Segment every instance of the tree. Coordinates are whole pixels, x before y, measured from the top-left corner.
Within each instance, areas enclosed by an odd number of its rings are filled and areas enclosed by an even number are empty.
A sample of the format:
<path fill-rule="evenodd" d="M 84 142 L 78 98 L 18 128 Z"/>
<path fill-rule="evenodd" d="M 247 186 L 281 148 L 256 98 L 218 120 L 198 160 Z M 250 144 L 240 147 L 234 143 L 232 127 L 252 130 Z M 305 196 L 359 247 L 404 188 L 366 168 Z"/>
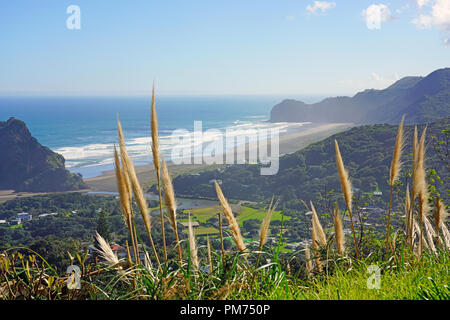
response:
<path fill-rule="evenodd" d="M 101 209 L 101 208 L 97 211 L 99 211 L 99 215 L 97 227 L 96 231 L 107 241 L 110 241 L 109 224 L 108 224 L 106 212 Z"/>

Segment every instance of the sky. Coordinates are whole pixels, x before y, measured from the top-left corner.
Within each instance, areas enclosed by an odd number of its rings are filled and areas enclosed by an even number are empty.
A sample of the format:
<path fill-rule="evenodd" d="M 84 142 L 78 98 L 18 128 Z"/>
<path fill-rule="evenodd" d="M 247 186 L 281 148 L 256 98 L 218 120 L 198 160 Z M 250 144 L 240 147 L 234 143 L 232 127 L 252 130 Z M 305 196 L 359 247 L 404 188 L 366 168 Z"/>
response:
<path fill-rule="evenodd" d="M 424 76 L 439 68 L 450 67 L 450 0 L 357 0 L 312 1 L 268 0 L 182 0 L 178 1 L 120 0 L 39 0 L 0 0 L 0 95 L 148 95 L 154 81 L 159 95 L 325 94 L 351 95 L 368 88 L 383 89 L 404 76 Z M 79 11 L 67 10 L 76 5 Z"/>

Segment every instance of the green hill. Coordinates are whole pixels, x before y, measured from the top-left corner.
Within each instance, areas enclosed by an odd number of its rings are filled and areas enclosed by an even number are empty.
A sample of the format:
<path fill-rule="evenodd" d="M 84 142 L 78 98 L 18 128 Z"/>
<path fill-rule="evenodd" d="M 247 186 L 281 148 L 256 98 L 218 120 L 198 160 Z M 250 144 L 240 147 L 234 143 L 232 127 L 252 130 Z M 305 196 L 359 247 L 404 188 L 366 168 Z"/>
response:
<path fill-rule="evenodd" d="M 304 208 L 299 200 L 316 200 L 326 193 L 332 190 L 340 192 L 340 186 L 335 161 L 334 139 L 338 140 L 343 159 L 352 181 L 353 187 L 361 193 L 375 202 L 386 201 L 388 197 L 388 174 L 396 136 L 397 126 L 384 124 L 355 127 L 345 132 L 337 134 L 294 153 L 280 158 L 279 172 L 272 176 L 260 176 L 260 165 L 233 165 L 223 169 L 217 169 L 204 172 L 199 175 L 182 175 L 173 180 L 176 194 L 199 197 L 215 197 L 214 186 L 209 182 L 213 179 L 221 179 L 224 193 L 229 198 L 255 201 L 269 198 L 273 195 L 281 196 L 281 200 L 287 207 L 296 208 Z M 437 184 L 444 200 L 448 204 L 448 191 L 444 190 L 448 185 L 449 169 L 439 158 L 432 146 L 431 140 L 433 136 L 442 137 L 441 131 L 450 127 L 450 118 L 446 118 L 428 125 L 427 134 L 428 151 L 426 157 L 426 168 L 434 168 L 443 180 L 443 184 Z M 404 174 L 409 170 L 411 161 L 411 146 L 413 126 L 406 126 L 405 130 L 407 143 L 403 154 L 404 166 L 401 181 L 405 183 L 411 182 Z M 374 195 L 374 191 L 380 191 L 384 194 L 380 196 Z M 423 129 L 425 125 L 420 125 L 419 130 Z"/>
<path fill-rule="evenodd" d="M 328 98 L 314 104 L 306 104 L 300 101 L 292 100 L 285 100 L 272 108 L 270 122 L 301 122 L 305 121 L 318 122 L 352 122 L 362 124 L 387 123 L 394 124 L 399 122 L 404 113 L 408 123 L 424 123 L 450 116 L 450 67 L 434 71 L 426 77 L 406 77 L 401 79 L 387 88 L 382 90 L 369 89 L 358 93 L 352 97 L 342 97 Z"/>
<path fill-rule="evenodd" d="M 38 192 L 75 190 L 82 189 L 86 187 L 82 179 L 81 175 L 76 175 L 71 173 L 65 169 L 65 160 L 63 156 L 52 151 L 48 148 L 42 145 L 31 135 L 24 122 L 18 119 L 10 118 L 7 122 L 0 122 L 0 189 L 12 189 L 18 191 Z"/>

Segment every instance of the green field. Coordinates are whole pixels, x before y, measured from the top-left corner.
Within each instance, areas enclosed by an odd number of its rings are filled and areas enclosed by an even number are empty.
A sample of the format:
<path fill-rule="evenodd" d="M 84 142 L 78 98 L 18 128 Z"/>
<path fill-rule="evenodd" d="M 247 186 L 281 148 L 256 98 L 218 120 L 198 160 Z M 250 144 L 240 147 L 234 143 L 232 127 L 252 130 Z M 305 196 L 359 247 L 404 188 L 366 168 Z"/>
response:
<path fill-rule="evenodd" d="M 206 223 L 206 221 L 214 216 L 217 216 L 217 213 L 222 212 L 222 210 L 221 206 L 210 206 L 212 207 L 207 207 L 195 209 L 185 210 L 186 213 L 190 213 L 192 221 L 196 221 L 200 223 L 200 224 L 205 223 Z M 184 219 L 180 219 L 185 222 L 189 220 L 186 218 Z"/>
<path fill-rule="evenodd" d="M 266 211 L 252 208 L 244 206 L 241 206 L 241 209 L 237 218 L 240 226 L 242 227 L 244 221 L 252 219 L 256 219 L 262 221 L 266 215 Z M 277 220 L 281 221 L 282 215 L 281 216 L 281 211 L 273 211 L 271 221 L 273 221 Z M 284 216 L 284 220 L 288 220 L 292 217 L 286 216 Z"/>
<path fill-rule="evenodd" d="M 197 209 L 185 210 L 186 213 L 190 213 L 192 221 L 196 221 L 203 225 L 207 220 L 215 216 L 217 217 L 217 213 L 222 212 L 221 206 L 212 206 L 210 207 L 201 208 Z M 251 208 L 245 206 L 241 206 L 239 210 L 235 213 L 240 226 L 242 227 L 244 221 L 251 219 L 256 219 L 262 221 L 266 214 L 265 210 Z M 281 211 L 274 211 L 272 215 L 271 221 L 277 220 L 281 221 Z M 285 215 L 284 220 L 289 220 L 291 217 Z M 186 222 L 188 221 L 187 217 L 180 220 Z"/>
<path fill-rule="evenodd" d="M 201 226 L 193 228 L 195 236 L 203 236 L 208 235 L 219 234 L 219 230 L 213 227 L 205 226 Z M 188 232 L 188 229 L 186 228 L 182 231 L 186 233 Z"/>
<path fill-rule="evenodd" d="M 194 228 L 194 232 L 196 236 L 213 235 L 219 233 L 218 226 L 214 227 L 209 225 L 204 225 L 209 218 L 217 217 L 217 213 L 222 212 L 221 205 L 217 206 L 213 206 L 195 209 L 185 210 L 185 213 L 190 213 L 192 222 L 199 222 L 200 226 Z M 251 208 L 246 206 L 240 206 L 240 209 L 235 212 L 240 227 L 243 227 L 243 222 L 250 219 L 256 219 L 262 221 L 266 214 L 265 210 Z M 271 222 L 277 220 L 281 221 L 282 216 L 280 211 L 273 211 Z M 189 218 L 185 217 L 180 219 L 180 221 L 187 222 Z M 290 217 L 289 216 L 285 216 L 284 219 L 289 221 Z M 187 228 L 182 231 L 187 233 Z"/>

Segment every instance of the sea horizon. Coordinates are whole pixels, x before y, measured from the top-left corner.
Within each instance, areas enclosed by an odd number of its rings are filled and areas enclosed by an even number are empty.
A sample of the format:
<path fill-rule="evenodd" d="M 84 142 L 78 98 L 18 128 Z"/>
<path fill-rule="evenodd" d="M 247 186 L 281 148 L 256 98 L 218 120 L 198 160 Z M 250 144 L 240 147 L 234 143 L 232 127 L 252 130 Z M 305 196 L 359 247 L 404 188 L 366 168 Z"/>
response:
<path fill-rule="evenodd" d="M 81 173 L 85 179 L 100 176 L 105 171 L 113 169 L 113 148 L 117 141 L 116 121 L 118 115 L 122 123 L 128 149 L 136 165 L 152 164 L 150 124 L 150 97 L 65 97 L 57 96 L 49 97 L 35 96 L 8 97 L 0 96 L 0 121 L 5 121 L 13 117 L 23 120 L 33 136 L 43 145 L 64 156 L 67 169 L 74 173 Z M 161 150 L 170 162 L 171 138 L 172 132 L 177 129 L 185 129 L 192 133 L 195 121 L 202 121 L 202 130 L 217 129 L 224 133 L 228 129 L 235 130 L 237 134 L 245 135 L 246 131 L 257 128 L 266 129 L 277 127 L 281 134 L 290 132 L 293 124 L 281 123 L 274 124 L 266 121 L 270 118 L 270 110 L 276 104 L 287 98 L 297 99 L 310 103 L 318 102 L 325 97 L 314 95 L 301 95 L 294 97 L 283 97 L 276 95 L 216 96 L 207 95 L 199 96 L 156 96 L 156 109 L 159 120 L 159 131 Z M 212 134 L 207 140 L 215 139 Z"/>

